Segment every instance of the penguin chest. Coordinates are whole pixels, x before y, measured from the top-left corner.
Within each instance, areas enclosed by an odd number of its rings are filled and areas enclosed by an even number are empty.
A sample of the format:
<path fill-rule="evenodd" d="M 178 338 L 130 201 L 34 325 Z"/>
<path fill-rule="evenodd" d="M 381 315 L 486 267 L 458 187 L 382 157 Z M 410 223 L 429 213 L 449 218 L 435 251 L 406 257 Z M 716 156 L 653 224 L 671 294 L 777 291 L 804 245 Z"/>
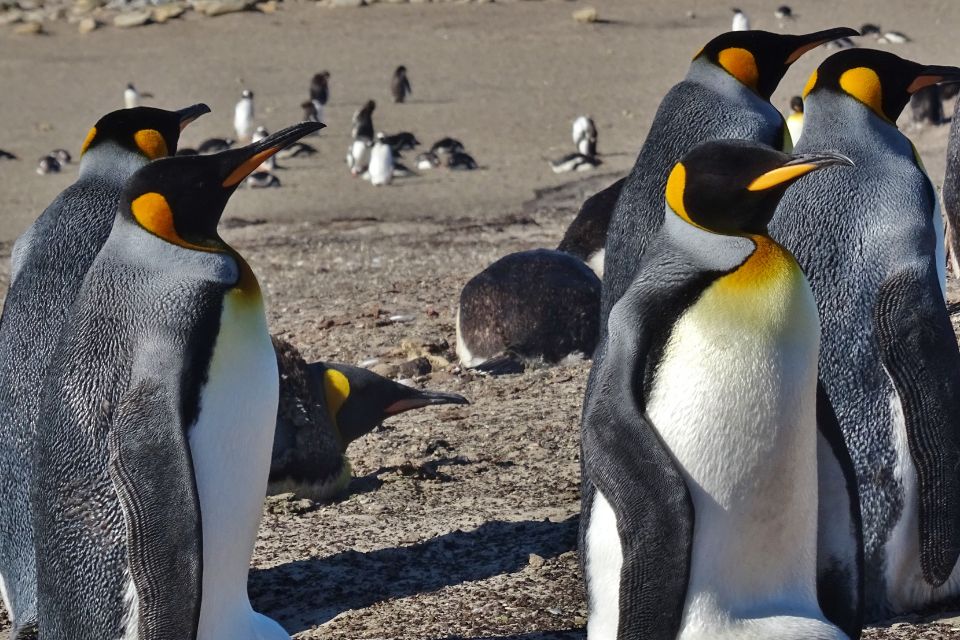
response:
<path fill-rule="evenodd" d="M 213 630 L 225 620 L 242 617 L 239 612 L 249 608 L 246 593 L 247 573 L 261 515 L 270 462 L 278 399 L 278 375 L 275 357 L 259 296 L 244 295 L 235 290 L 225 295 L 219 330 L 208 369 L 207 380 L 201 391 L 199 417 L 188 434 L 200 504 L 203 541 L 203 596 L 199 638 L 218 638 L 222 635 Z"/>
<path fill-rule="evenodd" d="M 678 320 L 665 347 L 648 398 L 648 416 L 681 469 L 693 499 L 695 514 L 694 546 L 685 625 L 709 627 L 700 617 L 715 617 L 702 612 L 722 610 L 727 617 L 755 617 L 758 604 L 775 600 L 810 606 L 810 615 L 819 614 L 814 591 L 817 500 L 816 440 L 816 392 L 819 325 L 816 307 L 809 285 L 792 257 L 778 246 L 761 246 L 742 268 L 716 281 Z"/>

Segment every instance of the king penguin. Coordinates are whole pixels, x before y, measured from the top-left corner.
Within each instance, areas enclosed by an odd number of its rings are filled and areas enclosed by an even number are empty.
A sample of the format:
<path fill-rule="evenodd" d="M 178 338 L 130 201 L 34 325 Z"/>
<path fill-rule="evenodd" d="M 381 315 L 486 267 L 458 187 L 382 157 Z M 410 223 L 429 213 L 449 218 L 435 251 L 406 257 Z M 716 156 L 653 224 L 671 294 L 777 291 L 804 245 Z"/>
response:
<path fill-rule="evenodd" d="M 631 285 L 611 311 L 607 335 L 598 350 L 588 382 L 582 422 L 583 497 L 580 547 L 589 605 L 588 640 L 693 640 L 773 638 L 780 640 L 835 640 L 859 636 L 856 501 L 849 459 L 841 449 L 830 469 L 819 469 L 817 365 L 819 326 L 813 294 L 796 260 L 766 233 L 777 202 L 789 185 L 810 172 L 850 161 L 836 154 L 789 155 L 749 141 L 719 140 L 702 143 L 684 156 L 668 175 L 664 222 Z M 843 571 L 833 555 L 828 564 L 835 579 L 854 581 L 829 591 L 836 617 L 833 623 L 818 600 L 818 517 L 820 476 L 826 473 L 842 485 L 848 532 L 837 554 L 853 563 Z"/>
<path fill-rule="evenodd" d="M 946 236 L 945 241 L 947 258 L 954 277 L 960 278 L 960 100 L 956 100 L 947 145 L 947 151 L 945 175 L 942 185 L 943 213 L 946 223 Z M 960 87 L 960 84 L 954 86 Z"/>
<path fill-rule="evenodd" d="M 817 174 L 789 192 L 780 205 L 770 232 L 792 252 L 809 275 L 820 311 L 823 335 L 819 374 L 838 419 L 857 472 L 864 520 L 866 611 L 869 621 L 914 611 L 960 596 L 960 571 L 956 570 L 960 541 L 960 355 L 944 301 L 945 267 L 941 218 L 936 193 L 911 142 L 894 124 L 914 91 L 943 80 L 960 80 L 959 68 L 920 65 L 879 50 L 853 49 L 835 53 L 818 67 L 805 87 L 805 125 L 797 152 L 814 153 L 829 149 L 844 153 L 857 164 L 853 171 L 830 170 Z"/>
<path fill-rule="evenodd" d="M 669 171 L 681 156 L 703 140 L 732 138 L 753 140 L 776 148 L 789 149 L 789 137 L 783 117 L 768 100 L 791 64 L 808 51 L 833 39 L 856 34 L 854 29 L 838 28 L 804 35 L 783 35 L 760 31 L 729 32 L 712 39 L 694 58 L 685 79 L 670 89 L 660 105 L 646 139 L 614 210 L 607 239 L 601 312 L 601 331 L 605 330 L 607 316 L 614 303 L 628 288 L 648 242 L 663 220 L 662 206 L 664 189 Z"/>
<path fill-rule="evenodd" d="M 217 225 L 230 196 L 247 175 L 284 145 L 321 128 L 320 123 L 301 123 L 247 147 L 209 156 L 181 156 L 150 163 L 127 182 L 110 236 L 90 268 L 66 320 L 43 388 L 32 492 L 35 518 L 39 612 L 45 639 L 156 638 L 218 640 L 289 640 L 279 624 L 253 611 L 246 593 L 247 575 L 266 488 L 277 407 L 278 375 L 258 280 L 242 257 L 218 236 Z"/>
<path fill-rule="evenodd" d="M 177 112 L 145 107 L 115 111 L 101 118 L 88 134 L 82 148 L 78 180 L 59 195 L 16 242 L 12 252 L 10 283 L 0 322 L 0 484 L 4 497 L 0 514 L 0 590 L 13 625 L 15 639 L 36 624 L 36 580 L 29 498 L 30 452 L 35 431 L 41 385 L 66 314 L 92 261 L 109 235 L 124 183 L 135 171 L 152 160 L 175 152 L 182 128 L 210 109 L 201 103 Z"/>
<path fill-rule="evenodd" d="M 316 362 L 308 365 L 292 345 L 274 337 L 274 343 L 281 375 L 280 403 L 270 471 L 269 493 L 294 492 L 313 499 L 326 500 L 343 493 L 351 478 L 351 466 L 346 454 L 347 447 L 354 441 L 373 430 L 386 419 L 405 412 L 431 406 L 469 403 L 462 395 L 417 389 L 391 380 L 366 369 L 337 363 Z"/>

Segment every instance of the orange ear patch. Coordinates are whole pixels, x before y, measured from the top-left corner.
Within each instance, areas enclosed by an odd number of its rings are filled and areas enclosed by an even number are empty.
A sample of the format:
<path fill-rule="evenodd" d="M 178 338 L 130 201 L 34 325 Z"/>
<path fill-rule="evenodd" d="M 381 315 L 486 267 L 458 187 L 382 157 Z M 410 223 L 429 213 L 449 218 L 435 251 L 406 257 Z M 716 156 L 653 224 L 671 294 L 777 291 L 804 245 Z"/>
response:
<path fill-rule="evenodd" d="M 97 131 L 96 127 L 92 127 L 89 131 L 82 145 L 80 155 L 82 156 L 87 150 L 97 135 Z"/>
<path fill-rule="evenodd" d="M 818 77 L 817 70 L 814 70 L 808 80 L 803 90 L 802 94 L 802 98 L 806 99 L 810 92 L 815 88 L 817 81 Z"/>
<path fill-rule="evenodd" d="M 216 251 L 214 249 L 191 243 L 185 240 L 180 236 L 175 227 L 173 213 L 166 199 L 161 193 L 149 192 L 135 199 L 131 204 L 131 213 L 138 223 L 149 232 L 173 244 L 189 249 L 208 252 Z"/>
<path fill-rule="evenodd" d="M 742 83 L 754 90 L 757 90 L 759 78 L 759 72 L 754 55 L 748 50 L 741 48 L 731 47 L 721 51 L 718 56 L 718 62 L 725 70 L 736 78 Z"/>
<path fill-rule="evenodd" d="M 166 142 L 163 137 L 157 130 L 151 129 L 143 129 L 138 131 L 134 135 L 134 140 L 138 148 L 151 160 L 168 156 L 169 152 Z"/>
<path fill-rule="evenodd" d="M 877 73 L 868 67 L 857 67 L 846 71 L 840 76 L 839 85 L 844 91 L 870 108 L 878 115 L 884 119 L 888 119 L 882 110 L 882 87 L 880 79 Z"/>

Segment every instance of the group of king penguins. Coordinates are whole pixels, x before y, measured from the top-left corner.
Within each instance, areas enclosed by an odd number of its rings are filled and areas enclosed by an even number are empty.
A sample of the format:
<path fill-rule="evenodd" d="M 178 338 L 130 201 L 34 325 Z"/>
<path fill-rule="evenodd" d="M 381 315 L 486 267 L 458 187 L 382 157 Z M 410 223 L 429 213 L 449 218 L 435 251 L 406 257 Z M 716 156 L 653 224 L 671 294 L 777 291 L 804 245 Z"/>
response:
<path fill-rule="evenodd" d="M 717 36 L 695 54 L 686 76 L 664 96 L 631 173 L 586 201 L 559 247 L 510 254 L 471 279 L 462 290 L 457 310 L 457 350 L 463 364 L 502 373 L 533 359 L 555 361 L 577 350 L 593 358 L 581 421 L 582 502 L 579 551 L 588 596 L 588 640 L 827 639 L 858 638 L 865 623 L 957 603 L 960 591 L 960 354 L 946 305 L 944 238 L 937 193 L 911 141 L 895 125 L 913 93 L 939 83 L 960 82 L 960 67 L 923 65 L 877 49 L 851 48 L 832 54 L 812 73 L 802 93 L 804 121 L 796 145 L 769 99 L 791 64 L 814 47 L 859 33 L 839 28 L 802 36 L 738 30 Z"/>
<path fill-rule="evenodd" d="M 269 336 L 258 278 L 238 251 L 222 240 L 217 227 L 230 197 L 248 176 L 275 154 L 325 125 L 305 121 L 242 147 L 205 155 L 176 155 L 181 130 L 211 109 L 200 103 L 177 111 L 148 107 L 124 108 L 101 117 L 82 144 L 77 182 L 65 189 L 13 245 L 9 286 L 0 323 L 0 589 L 15 639 L 66 640 L 277 640 L 290 638 L 278 623 L 254 611 L 247 597 L 247 575 L 268 485 L 325 500 L 343 490 L 351 478 L 345 447 L 390 416 L 431 405 L 467 403 L 462 396 L 416 389 L 353 366 L 322 362 L 307 364 L 292 345 Z"/>

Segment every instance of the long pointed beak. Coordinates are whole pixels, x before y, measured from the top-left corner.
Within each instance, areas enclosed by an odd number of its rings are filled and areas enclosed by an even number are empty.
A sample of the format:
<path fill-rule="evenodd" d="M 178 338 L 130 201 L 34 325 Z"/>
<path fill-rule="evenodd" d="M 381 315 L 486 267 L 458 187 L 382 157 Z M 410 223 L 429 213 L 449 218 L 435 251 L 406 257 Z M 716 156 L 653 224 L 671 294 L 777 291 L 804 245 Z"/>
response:
<path fill-rule="evenodd" d="M 857 36 L 861 35 L 859 31 L 851 28 L 842 27 L 825 30 L 797 36 L 798 40 L 802 43 L 786 58 L 786 64 L 790 65 L 807 52 L 821 45 L 841 38 Z"/>
<path fill-rule="evenodd" d="M 429 391 L 419 391 L 412 397 L 396 401 L 385 408 L 384 413 L 389 416 L 395 415 L 403 412 L 431 405 L 453 404 L 462 405 L 470 404 L 468 400 L 459 394 Z"/>
<path fill-rule="evenodd" d="M 960 68 L 949 66 L 930 65 L 924 67 L 907 89 L 908 93 L 912 94 L 921 89 L 934 84 L 943 83 L 956 83 L 960 82 Z"/>
<path fill-rule="evenodd" d="M 312 122 L 302 122 L 279 131 L 257 142 L 240 149 L 224 152 L 237 160 L 228 176 L 223 181 L 222 186 L 226 188 L 235 187 L 266 160 L 290 144 L 307 135 L 325 127 L 324 123 Z"/>
<path fill-rule="evenodd" d="M 761 191 L 788 184 L 813 171 L 829 166 L 837 165 L 854 166 L 852 160 L 842 154 L 829 152 L 802 154 L 793 155 L 787 163 L 763 174 L 751 182 L 747 187 L 749 191 Z"/>
<path fill-rule="evenodd" d="M 180 130 L 181 132 L 196 119 L 205 114 L 211 112 L 211 110 L 205 103 L 198 103 L 174 112 L 180 116 Z"/>

